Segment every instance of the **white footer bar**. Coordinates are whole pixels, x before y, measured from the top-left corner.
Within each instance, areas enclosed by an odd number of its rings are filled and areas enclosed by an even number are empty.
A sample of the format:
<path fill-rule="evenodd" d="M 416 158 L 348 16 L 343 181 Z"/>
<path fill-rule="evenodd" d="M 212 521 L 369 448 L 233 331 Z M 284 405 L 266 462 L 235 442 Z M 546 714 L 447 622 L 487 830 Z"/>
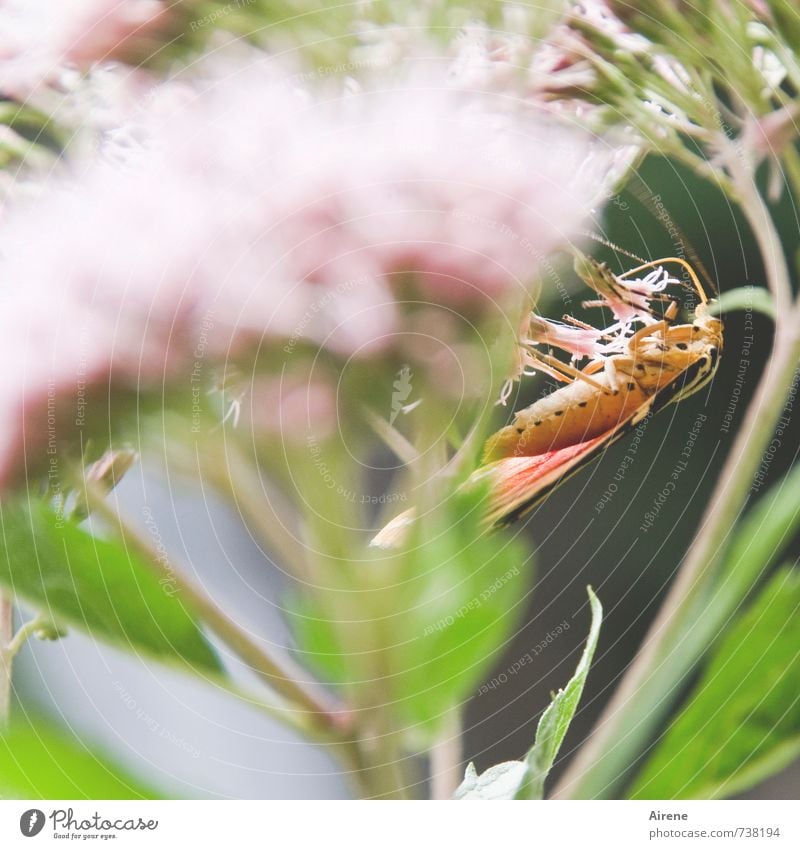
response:
<path fill-rule="evenodd" d="M 438 845 L 499 848 L 575 846 L 641 849 L 645 847 L 714 847 L 718 849 L 754 847 L 800 847 L 800 804 L 793 801 L 587 802 L 359 802 L 173 801 L 109 802 L 79 801 L 0 801 L 0 847 L 79 844 L 154 847 L 262 847 L 305 846 L 329 849 L 427 849 Z"/>

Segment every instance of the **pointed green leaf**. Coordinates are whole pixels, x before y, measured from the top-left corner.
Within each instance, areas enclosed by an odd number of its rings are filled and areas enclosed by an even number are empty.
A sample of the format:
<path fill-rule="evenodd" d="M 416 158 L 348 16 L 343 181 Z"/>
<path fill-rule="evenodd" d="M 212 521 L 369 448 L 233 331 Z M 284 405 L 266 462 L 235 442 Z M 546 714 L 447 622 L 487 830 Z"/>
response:
<path fill-rule="evenodd" d="M 479 776 L 472 763 L 468 766 L 464 780 L 456 792 L 455 799 L 542 799 L 545 781 L 559 750 L 579 703 L 597 643 L 602 619 L 602 606 L 592 590 L 588 588 L 592 617 L 589 636 L 576 670 L 566 687 L 558 693 L 542 715 L 537 727 L 535 742 L 523 761 L 512 761 L 495 765 Z"/>
<path fill-rule="evenodd" d="M 732 795 L 780 770 L 800 753 L 800 653 L 798 646 L 800 635 L 800 573 L 786 568 L 777 573 L 746 612 L 736 620 L 719 647 L 684 709 L 668 730 L 631 789 L 633 799 L 718 798 Z"/>
<path fill-rule="evenodd" d="M 186 608 L 172 587 L 161 584 L 154 574 L 119 543 L 94 537 L 71 522 L 62 520 L 46 505 L 40 502 L 25 503 L 14 501 L 0 505 L 0 582 L 17 596 L 61 622 L 129 651 L 145 653 L 165 662 L 188 664 L 196 668 L 218 672 L 221 666 L 216 654 L 203 635 L 191 611 Z"/>
<path fill-rule="evenodd" d="M 579 703 L 597 644 L 602 620 L 602 605 L 589 586 L 588 591 L 592 616 L 590 629 L 586 644 L 578 665 L 574 674 L 564 689 L 560 690 L 542 716 L 537 727 L 535 743 L 526 756 L 528 771 L 525 782 L 520 791 L 519 797 L 538 799 L 543 797 L 545 781 L 554 762 Z"/>

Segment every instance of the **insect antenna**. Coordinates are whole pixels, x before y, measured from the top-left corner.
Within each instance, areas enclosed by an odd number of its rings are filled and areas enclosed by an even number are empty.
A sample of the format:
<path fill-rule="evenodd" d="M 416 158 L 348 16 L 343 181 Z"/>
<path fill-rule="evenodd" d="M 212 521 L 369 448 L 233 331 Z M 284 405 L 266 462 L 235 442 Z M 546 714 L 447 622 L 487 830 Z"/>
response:
<path fill-rule="evenodd" d="M 598 234 L 586 231 L 581 234 L 601 244 L 615 252 L 620 253 L 638 262 L 642 263 L 646 262 L 643 258 L 605 238 L 605 237 Z"/>
<path fill-rule="evenodd" d="M 709 292 L 712 299 L 719 296 L 719 288 L 705 266 L 691 241 L 669 213 L 665 206 L 664 210 L 670 230 L 678 237 L 684 258 L 684 262 L 688 261 L 692 268 L 697 270 L 704 283 L 703 291 L 706 296 L 702 298 L 703 302 L 707 302 Z M 664 216 L 654 207 L 653 196 L 641 178 L 637 174 L 628 184 L 626 189 L 657 223 L 664 224 Z M 698 286 L 699 281 L 695 279 L 693 283 Z"/>

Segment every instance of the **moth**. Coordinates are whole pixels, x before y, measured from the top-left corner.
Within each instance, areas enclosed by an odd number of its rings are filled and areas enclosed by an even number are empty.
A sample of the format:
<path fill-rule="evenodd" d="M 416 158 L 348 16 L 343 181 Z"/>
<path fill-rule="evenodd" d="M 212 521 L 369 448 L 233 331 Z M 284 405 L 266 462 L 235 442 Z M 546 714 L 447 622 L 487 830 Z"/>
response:
<path fill-rule="evenodd" d="M 640 424 L 648 416 L 691 395 L 711 380 L 718 366 L 723 343 L 723 323 L 708 313 L 709 300 L 693 268 L 685 260 L 673 257 L 646 263 L 618 277 L 594 260 L 582 275 L 603 298 L 615 298 L 635 309 L 642 309 L 641 293 L 623 285 L 625 278 L 670 263 L 682 266 L 689 275 L 699 298 L 691 323 L 675 324 L 679 304 L 671 300 L 661 319 L 654 318 L 625 339 L 624 349 L 577 370 L 548 355 L 537 354 L 533 366 L 561 378 L 567 384 L 515 414 L 513 421 L 489 438 L 485 446 L 482 465 L 469 478 L 468 485 L 489 482 L 490 502 L 485 520 L 493 526 L 505 526 L 515 521 L 541 502 L 553 489 L 596 458 L 601 452 Z"/>
<path fill-rule="evenodd" d="M 580 370 L 546 352 L 529 350 L 531 368 L 553 376 L 566 384 L 515 414 L 513 421 L 490 437 L 484 447 L 482 463 L 462 485 L 467 488 L 487 484 L 488 504 L 483 521 L 490 527 L 508 526 L 539 504 L 549 493 L 641 423 L 648 416 L 691 395 L 708 383 L 716 372 L 723 344 L 723 323 L 709 313 L 709 299 L 692 266 L 684 259 L 672 257 L 644 263 L 618 276 L 603 264 L 584 256 L 577 267 L 581 276 L 601 297 L 584 306 L 616 306 L 616 314 L 628 315 L 609 336 L 611 350 Z M 699 299 L 690 323 L 676 324 L 678 302 L 631 277 L 653 268 L 659 275 L 666 264 L 676 264 L 686 271 Z M 371 545 L 389 549 L 401 544 L 417 515 L 413 508 L 392 519 L 372 540 Z M 547 322 L 535 316 L 542 341 L 548 343 Z M 668 304 L 660 318 L 652 313 L 652 303 L 658 301 Z M 593 337 L 591 326 L 573 320 L 576 329 Z M 635 319 L 644 325 L 633 332 L 628 330 Z"/>

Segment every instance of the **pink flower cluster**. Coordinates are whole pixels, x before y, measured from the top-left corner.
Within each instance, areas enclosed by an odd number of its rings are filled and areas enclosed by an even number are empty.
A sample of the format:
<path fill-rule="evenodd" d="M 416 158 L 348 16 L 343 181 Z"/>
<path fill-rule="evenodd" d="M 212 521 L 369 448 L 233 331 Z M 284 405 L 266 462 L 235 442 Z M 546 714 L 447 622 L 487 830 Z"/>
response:
<path fill-rule="evenodd" d="M 164 84 L 151 93 L 131 121 L 128 136 L 142 139 L 139 150 L 120 168 L 119 157 L 102 151 L 96 162 L 72 163 L 67 176 L 45 188 L 40 200 L 9 210 L 1 231 L 3 306 L 0 322 L 2 373 L 0 487 L 18 472 L 25 451 L 41 452 L 47 441 L 48 404 L 59 411 L 58 439 L 74 438 L 80 398 L 118 388 L 151 392 L 186 377 L 198 357 L 215 364 L 233 354 L 240 363 L 259 347 L 288 354 L 304 346 L 325 346 L 344 355 L 373 354 L 386 348 L 402 322 L 404 298 L 429 300 L 461 311 L 490 308 L 533 281 L 541 258 L 579 233 L 599 191 L 610 152 L 577 133 L 535 119 L 494 110 L 490 101 L 419 82 L 322 98 L 277 77 L 260 61 L 202 81 Z"/>
<path fill-rule="evenodd" d="M 20 0 L 0 0 L 0 89 L 4 95 L 24 99 L 43 84 L 58 84 L 66 70 L 78 68 L 82 70 L 95 62 L 117 58 L 133 50 L 146 49 L 148 37 L 169 18 L 168 4 L 159 0 Z"/>

